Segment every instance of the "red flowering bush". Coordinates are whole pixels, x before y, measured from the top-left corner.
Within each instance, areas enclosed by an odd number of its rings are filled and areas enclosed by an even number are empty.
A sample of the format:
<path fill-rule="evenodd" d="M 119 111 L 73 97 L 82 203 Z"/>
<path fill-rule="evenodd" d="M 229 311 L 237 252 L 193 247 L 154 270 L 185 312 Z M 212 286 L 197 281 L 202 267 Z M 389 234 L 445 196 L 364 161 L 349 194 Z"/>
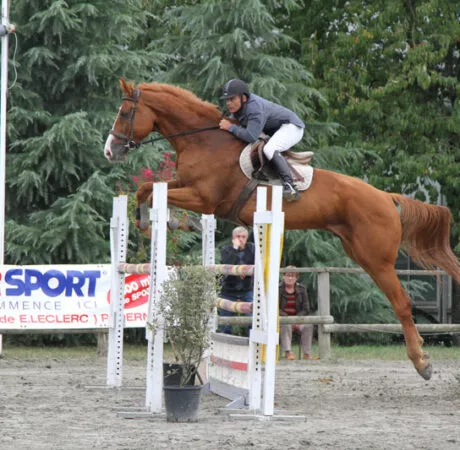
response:
<path fill-rule="evenodd" d="M 172 160 L 173 154 L 169 152 L 165 152 L 163 155 L 163 161 L 160 162 L 158 170 L 154 171 L 150 168 L 144 168 L 139 170 L 139 175 L 131 177 L 138 188 L 139 187 L 146 182 L 163 181 L 168 181 L 174 178 L 175 174 L 175 162 Z"/>
<path fill-rule="evenodd" d="M 138 189 L 142 184 L 150 182 L 167 181 L 174 179 L 175 173 L 175 162 L 173 159 L 173 153 L 169 152 L 165 152 L 157 170 L 153 170 L 150 168 L 143 168 L 139 170 L 138 175 L 131 176 Z M 183 265 L 187 260 L 187 252 L 183 250 L 191 243 L 191 233 L 182 231 L 183 230 L 169 230 L 167 234 L 167 265 Z M 171 214 L 181 224 L 187 223 L 187 219 L 188 213 L 184 211 L 178 211 L 173 208 Z M 142 249 L 138 252 L 137 256 L 145 262 L 147 256 L 145 246 L 141 245 Z M 134 208 L 138 206 L 135 204 Z"/>

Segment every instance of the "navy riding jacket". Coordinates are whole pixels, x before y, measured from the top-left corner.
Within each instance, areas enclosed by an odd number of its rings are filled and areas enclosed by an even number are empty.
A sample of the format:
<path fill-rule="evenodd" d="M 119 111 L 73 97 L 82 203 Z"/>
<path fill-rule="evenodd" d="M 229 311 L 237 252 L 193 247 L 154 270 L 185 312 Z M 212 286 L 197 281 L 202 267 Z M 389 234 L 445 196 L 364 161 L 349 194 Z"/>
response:
<path fill-rule="evenodd" d="M 249 143 L 256 142 L 262 132 L 271 136 L 284 124 L 291 123 L 301 128 L 305 128 L 303 121 L 292 111 L 282 106 L 267 100 L 251 93 L 247 101 L 238 112 L 231 116 L 238 120 L 241 126 L 233 124 L 228 131 L 241 140 Z"/>

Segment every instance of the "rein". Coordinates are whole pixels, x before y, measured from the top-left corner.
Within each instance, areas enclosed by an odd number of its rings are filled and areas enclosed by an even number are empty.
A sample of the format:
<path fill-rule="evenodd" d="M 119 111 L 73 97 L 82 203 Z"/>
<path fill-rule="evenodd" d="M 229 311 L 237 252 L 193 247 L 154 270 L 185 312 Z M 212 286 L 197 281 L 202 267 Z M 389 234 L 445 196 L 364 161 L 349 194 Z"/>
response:
<path fill-rule="evenodd" d="M 125 141 L 125 147 L 129 150 L 134 148 L 138 148 L 143 145 L 152 143 L 156 141 L 194 134 L 206 131 L 215 130 L 221 129 L 219 126 L 213 126 L 207 127 L 171 134 L 166 136 L 162 136 L 150 139 L 146 141 L 139 142 L 135 142 L 133 138 L 134 132 L 134 120 L 137 109 L 138 100 L 139 100 L 141 92 L 140 89 L 136 89 L 134 97 L 123 97 L 123 100 L 130 101 L 134 103 L 133 108 L 130 113 L 128 118 L 130 125 L 130 131 L 129 136 L 123 134 L 112 128 L 109 133 L 110 134 L 119 139 Z M 222 114 L 222 118 L 225 116 Z"/>
<path fill-rule="evenodd" d="M 176 137 L 188 135 L 206 131 L 221 129 L 220 128 L 219 126 L 209 126 L 211 127 L 207 127 L 186 131 L 177 133 L 165 136 L 156 137 L 146 141 L 143 141 L 139 143 L 135 143 L 135 147 L 137 148 L 141 146 L 142 145 L 151 143 L 159 140 L 168 139 Z"/>

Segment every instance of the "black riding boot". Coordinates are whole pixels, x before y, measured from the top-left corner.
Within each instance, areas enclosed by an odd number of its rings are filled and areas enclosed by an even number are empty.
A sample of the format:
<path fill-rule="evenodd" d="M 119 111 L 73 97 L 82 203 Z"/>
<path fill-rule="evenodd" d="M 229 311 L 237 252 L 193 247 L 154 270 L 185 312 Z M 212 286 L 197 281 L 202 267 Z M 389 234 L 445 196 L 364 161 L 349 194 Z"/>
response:
<path fill-rule="evenodd" d="M 283 184 L 283 197 L 286 201 L 290 202 L 298 200 L 300 196 L 299 192 L 294 187 L 289 167 L 285 159 L 279 151 L 275 151 L 271 162 L 278 173 L 279 177 Z"/>

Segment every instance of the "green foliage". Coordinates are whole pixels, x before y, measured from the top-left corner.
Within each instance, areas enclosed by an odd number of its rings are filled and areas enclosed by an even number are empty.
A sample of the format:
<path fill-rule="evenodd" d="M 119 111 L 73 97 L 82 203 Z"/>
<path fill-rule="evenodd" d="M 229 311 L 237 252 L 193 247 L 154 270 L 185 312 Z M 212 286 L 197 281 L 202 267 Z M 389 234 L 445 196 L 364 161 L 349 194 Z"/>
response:
<path fill-rule="evenodd" d="M 203 356 L 204 351 L 210 346 L 212 310 L 220 288 L 217 276 L 201 266 L 183 266 L 171 275 L 163 284 L 159 302 L 158 309 L 164 318 L 166 335 L 171 344 L 176 362 L 184 366 L 180 385 L 185 385 L 195 372 Z M 154 331 L 161 329 L 162 324 L 157 315 L 153 324 Z"/>
<path fill-rule="evenodd" d="M 176 83 L 215 103 L 223 83 L 234 76 L 246 79 L 254 92 L 295 110 L 306 123 L 305 137 L 298 150 L 315 150 L 314 166 L 359 176 L 380 189 L 406 193 L 423 200 L 447 203 L 455 218 L 453 245 L 460 253 L 460 148 L 458 125 L 460 118 L 458 95 L 460 88 L 459 7 L 451 0 L 372 0 L 361 2 L 334 0 L 231 1 L 99 0 L 18 0 L 11 3 L 10 20 L 17 25 L 19 46 L 14 60 L 19 78 L 8 94 L 6 202 L 6 262 L 12 264 L 100 263 L 109 261 L 108 226 L 113 196 L 121 189 L 131 196 L 134 189 L 132 178 L 141 168 L 159 169 L 163 153 L 171 149 L 169 143 L 161 142 L 133 151 L 125 166 L 108 165 L 102 154 L 103 144 L 120 104 L 119 76 L 138 82 L 154 80 Z M 368 277 L 333 275 L 332 308 L 343 321 L 390 321 L 392 312 Z M 349 266 L 337 239 L 324 232 L 287 232 L 284 258 L 287 264 Z M 200 250 L 199 234 L 176 231 L 168 236 L 171 262 L 184 264 L 196 261 Z M 149 260 L 148 241 L 131 226 L 128 257 L 133 261 Z M 219 221 L 216 246 L 229 243 L 232 226 Z M 314 275 L 303 279 L 313 289 L 316 283 Z M 10 57 L 16 41 L 10 38 Z M 130 198 L 130 215 L 136 207 Z M 10 84 L 15 73 L 10 69 Z"/>
<path fill-rule="evenodd" d="M 11 21 L 17 25 L 19 48 L 15 60 L 18 70 L 18 80 L 9 93 L 8 137 L 6 191 L 6 262 L 13 264 L 66 263 L 99 263 L 108 261 L 108 220 L 117 180 L 127 180 L 133 168 L 150 165 L 156 160 L 146 150 L 138 152 L 126 167 L 111 166 L 106 162 L 102 152 L 104 139 L 114 119 L 121 98 L 117 81 L 119 76 L 148 78 L 152 68 L 162 64 L 162 58 L 140 47 L 137 42 L 145 33 L 145 26 L 154 17 L 135 0 L 106 2 L 102 1 L 20 1 L 11 4 Z"/>
<path fill-rule="evenodd" d="M 331 314 L 337 323 L 392 323 L 397 322 L 389 302 L 368 275 L 330 274 L 330 299 Z M 318 266 L 323 267 L 358 267 L 343 252 L 339 239 L 324 232 L 312 230 L 307 232 L 303 231 L 286 231 L 285 236 L 282 266 L 291 265 L 302 267 Z M 362 333 L 344 334 L 340 333 L 333 337 L 340 344 L 377 343 L 389 343 L 392 336 L 372 333 Z M 301 274 L 300 282 L 304 283 L 308 290 L 310 299 L 315 310 L 317 306 L 316 294 L 318 290 L 317 274 Z"/>
<path fill-rule="evenodd" d="M 460 89 L 460 51 L 458 41 L 460 30 L 460 12 L 457 4 L 448 0 L 428 1 L 403 0 L 348 2 L 309 0 L 302 14 L 297 14 L 293 21 L 294 37 L 303 43 L 299 58 L 307 64 L 317 80 L 317 89 L 328 98 L 331 107 L 323 112 L 331 120 L 340 122 L 343 127 L 340 134 L 335 140 L 336 144 L 360 148 L 369 153 L 362 159 L 355 162 L 351 173 L 361 177 L 365 174 L 368 181 L 378 188 L 412 195 L 421 200 L 434 203 L 446 200 L 457 223 L 454 227 L 454 245 L 460 246 L 460 206 L 458 193 L 460 186 L 460 145 L 458 128 L 459 114 L 458 93 Z"/>
<path fill-rule="evenodd" d="M 158 75 L 159 79 L 169 82 L 178 83 L 190 89 L 205 99 L 216 102 L 226 81 L 235 77 L 244 79 L 248 82 L 252 91 L 260 95 L 294 110 L 306 121 L 315 115 L 314 108 L 316 103 L 327 104 L 326 100 L 322 94 L 313 87 L 313 79 L 311 73 L 295 58 L 290 57 L 289 49 L 298 44 L 281 27 L 286 15 L 301 8 L 301 1 L 264 2 L 257 0 L 238 0 L 230 2 L 223 2 L 219 0 L 211 0 L 204 2 L 172 6 L 165 10 L 163 17 L 165 32 L 163 37 L 152 42 L 150 47 L 164 54 L 172 55 L 169 63 L 168 70 Z M 337 125 L 332 123 L 307 124 L 306 135 L 303 144 L 311 146 L 320 139 L 336 132 Z M 280 23 L 276 22 L 275 15 L 280 17 Z"/>

